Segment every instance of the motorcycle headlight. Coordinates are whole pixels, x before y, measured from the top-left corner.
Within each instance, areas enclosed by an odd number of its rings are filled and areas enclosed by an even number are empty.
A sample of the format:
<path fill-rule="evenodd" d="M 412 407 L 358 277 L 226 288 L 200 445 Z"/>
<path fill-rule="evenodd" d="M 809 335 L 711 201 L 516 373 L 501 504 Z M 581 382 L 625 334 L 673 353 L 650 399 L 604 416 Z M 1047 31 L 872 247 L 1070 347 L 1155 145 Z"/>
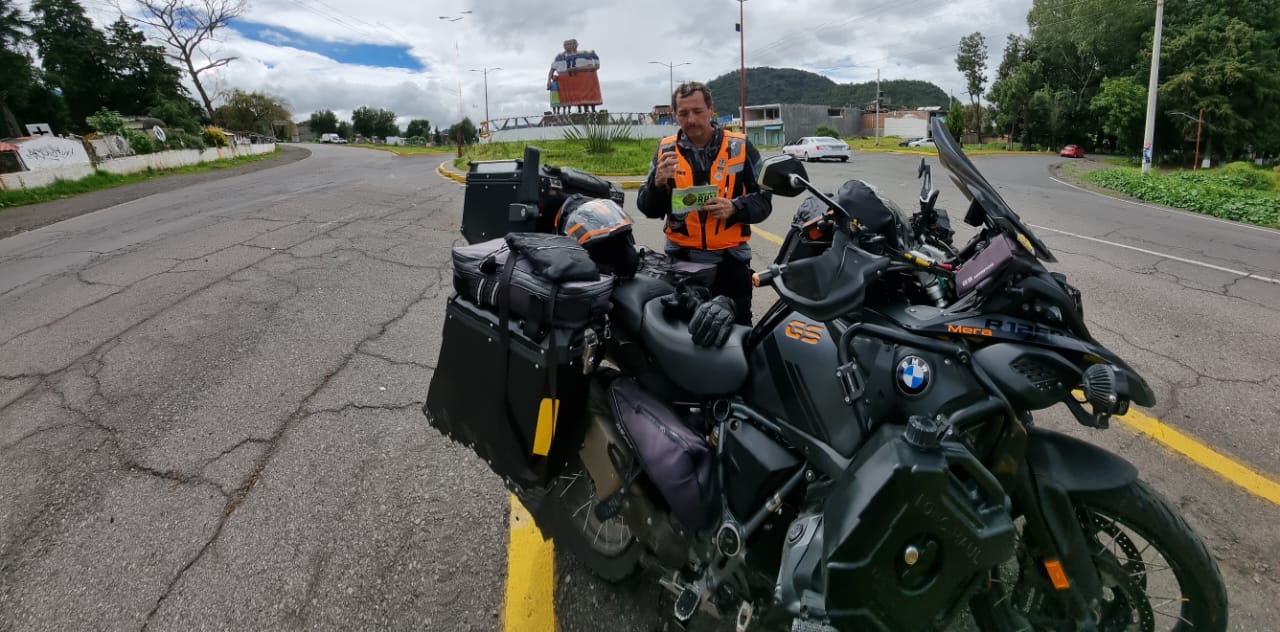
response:
<path fill-rule="evenodd" d="M 1128 412 L 1130 401 L 1127 381 L 1121 379 L 1113 366 L 1105 364 L 1096 364 L 1089 367 L 1083 375 L 1083 389 L 1087 400 L 1091 405 L 1095 414 L 1112 415 L 1122 415 Z"/>

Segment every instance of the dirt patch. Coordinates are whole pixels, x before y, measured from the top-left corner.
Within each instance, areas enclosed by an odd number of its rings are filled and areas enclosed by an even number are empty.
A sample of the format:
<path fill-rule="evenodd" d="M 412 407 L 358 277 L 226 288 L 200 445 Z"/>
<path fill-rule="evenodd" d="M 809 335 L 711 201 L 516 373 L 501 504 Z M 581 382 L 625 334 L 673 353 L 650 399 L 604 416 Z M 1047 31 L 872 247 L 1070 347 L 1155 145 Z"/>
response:
<path fill-rule="evenodd" d="M 217 180 L 275 167 L 299 161 L 311 155 L 310 149 L 293 146 L 281 146 L 282 151 L 274 157 L 230 168 L 190 174 L 180 174 L 161 177 L 151 180 L 93 192 L 69 198 L 14 208 L 0 212 L 0 239 L 99 210 L 159 193 L 171 191 L 205 182 Z"/>

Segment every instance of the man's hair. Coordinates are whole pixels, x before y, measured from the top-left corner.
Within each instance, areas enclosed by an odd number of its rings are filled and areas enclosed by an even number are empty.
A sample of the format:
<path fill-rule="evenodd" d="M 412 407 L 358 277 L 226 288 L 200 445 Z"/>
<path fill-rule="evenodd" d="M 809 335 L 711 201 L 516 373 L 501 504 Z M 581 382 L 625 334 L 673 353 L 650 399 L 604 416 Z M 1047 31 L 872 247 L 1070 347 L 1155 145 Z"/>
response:
<path fill-rule="evenodd" d="M 700 82 L 684 82 L 677 87 L 672 95 L 672 101 L 671 103 L 673 114 L 676 109 L 676 101 L 681 98 L 685 98 L 698 92 L 702 92 L 707 109 L 713 109 L 713 101 L 712 92 L 709 87 Z"/>

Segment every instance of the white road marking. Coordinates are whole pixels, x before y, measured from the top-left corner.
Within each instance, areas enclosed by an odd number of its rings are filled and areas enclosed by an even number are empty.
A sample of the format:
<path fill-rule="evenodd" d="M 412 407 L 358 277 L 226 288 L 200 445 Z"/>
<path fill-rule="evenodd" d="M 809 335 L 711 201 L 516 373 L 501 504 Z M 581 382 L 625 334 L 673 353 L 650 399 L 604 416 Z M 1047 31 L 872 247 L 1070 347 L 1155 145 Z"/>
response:
<path fill-rule="evenodd" d="M 1176 210 L 1165 207 L 1108 196 L 1064 181 L 1054 177 L 1048 179 L 1063 185 L 1089 194 L 1132 205 L 1162 211 L 1167 213 L 1193 217 L 1203 220 L 1236 227 L 1249 229 L 1274 235 L 1280 236 L 1280 231 L 1273 229 L 1221 219 L 1191 211 Z"/>
<path fill-rule="evenodd" d="M 1199 261 L 1119 243 L 1111 241 L 1038 225 L 1028 224 L 1034 229 L 1052 232 L 1071 237 L 1134 251 L 1162 258 L 1181 262 L 1228 273 L 1242 277 L 1280 285 L 1280 279 L 1272 278 Z"/>

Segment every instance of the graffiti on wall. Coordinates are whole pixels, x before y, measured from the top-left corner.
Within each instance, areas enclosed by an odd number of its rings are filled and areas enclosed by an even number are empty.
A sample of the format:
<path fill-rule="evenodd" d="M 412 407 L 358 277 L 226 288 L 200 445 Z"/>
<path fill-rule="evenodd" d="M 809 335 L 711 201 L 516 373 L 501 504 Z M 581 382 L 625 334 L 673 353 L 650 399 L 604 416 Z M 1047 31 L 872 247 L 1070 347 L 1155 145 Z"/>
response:
<path fill-rule="evenodd" d="M 82 164 L 91 164 L 90 159 L 83 145 L 78 141 L 48 136 L 43 136 L 29 140 L 24 140 L 14 143 L 19 145 L 18 153 L 26 167 L 32 171 L 51 168 Z"/>

